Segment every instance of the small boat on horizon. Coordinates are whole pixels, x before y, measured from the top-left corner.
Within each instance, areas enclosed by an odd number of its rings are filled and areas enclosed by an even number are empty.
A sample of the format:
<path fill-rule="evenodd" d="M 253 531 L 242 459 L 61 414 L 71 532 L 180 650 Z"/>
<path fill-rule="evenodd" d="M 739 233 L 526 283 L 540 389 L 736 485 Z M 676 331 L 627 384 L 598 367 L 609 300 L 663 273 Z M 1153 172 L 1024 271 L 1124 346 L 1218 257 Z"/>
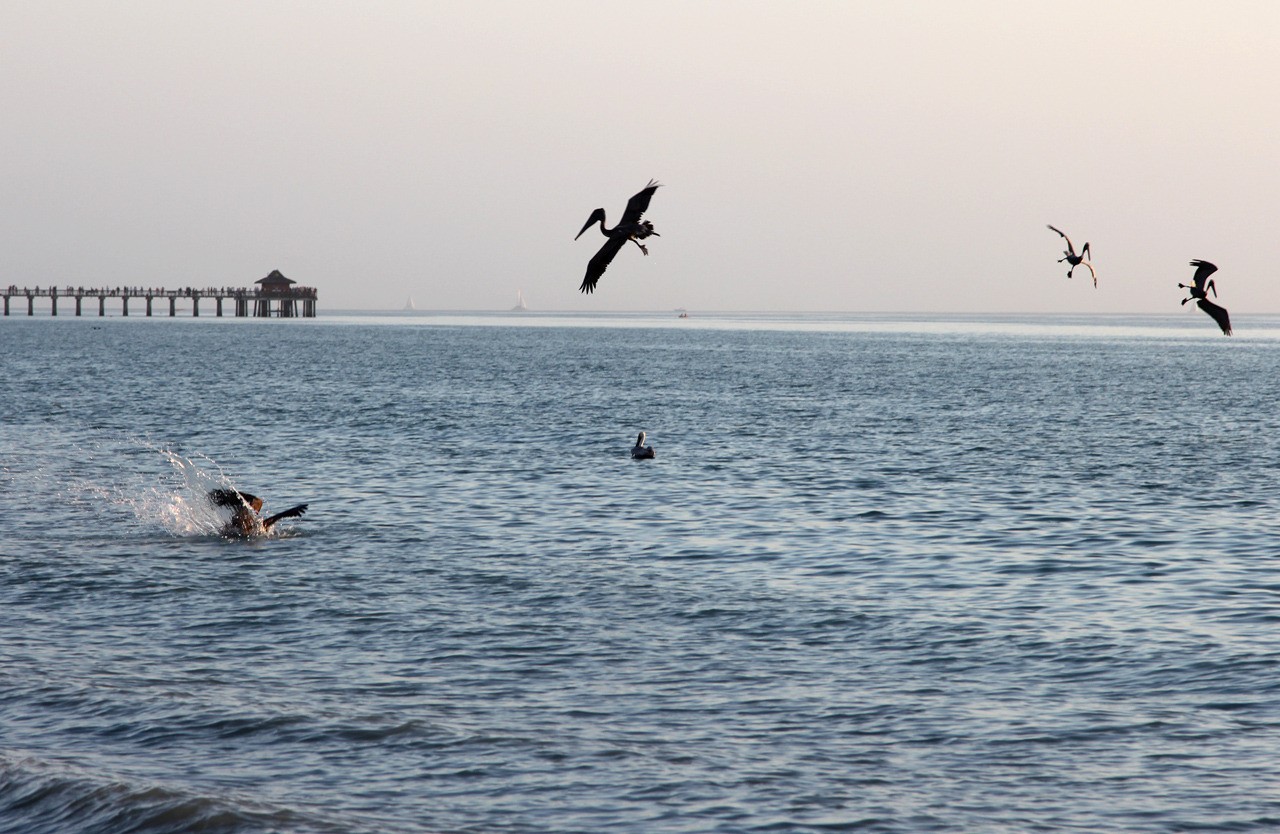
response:
<path fill-rule="evenodd" d="M 511 308 L 511 311 L 516 312 L 528 311 L 528 308 L 523 298 L 522 291 L 518 290 L 517 297 L 517 302 L 515 306 Z"/>
<path fill-rule="evenodd" d="M 403 309 L 406 311 L 413 311 L 417 309 L 414 301 L 412 295 L 407 300 Z"/>

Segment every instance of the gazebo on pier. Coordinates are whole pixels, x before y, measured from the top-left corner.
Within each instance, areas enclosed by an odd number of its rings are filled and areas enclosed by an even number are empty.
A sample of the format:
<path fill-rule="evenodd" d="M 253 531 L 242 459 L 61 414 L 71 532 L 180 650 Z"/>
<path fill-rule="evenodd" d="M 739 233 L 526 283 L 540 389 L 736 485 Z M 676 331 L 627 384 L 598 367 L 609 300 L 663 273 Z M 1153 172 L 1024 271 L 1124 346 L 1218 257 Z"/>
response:
<path fill-rule="evenodd" d="M 297 283 L 286 277 L 277 269 L 265 277 L 255 282 L 260 288 L 255 299 L 254 317 L 299 317 L 298 301 L 302 302 L 301 316 L 306 317 L 315 317 L 316 294 L 314 288 L 292 286 Z"/>

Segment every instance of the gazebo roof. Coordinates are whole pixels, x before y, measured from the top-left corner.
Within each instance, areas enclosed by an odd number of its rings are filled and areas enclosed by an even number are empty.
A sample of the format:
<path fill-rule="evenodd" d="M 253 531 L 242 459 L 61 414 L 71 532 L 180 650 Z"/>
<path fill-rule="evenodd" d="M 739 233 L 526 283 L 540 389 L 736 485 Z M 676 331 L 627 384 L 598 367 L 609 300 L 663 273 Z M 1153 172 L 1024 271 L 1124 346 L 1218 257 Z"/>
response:
<path fill-rule="evenodd" d="M 265 287 L 273 286 L 286 287 L 297 282 L 286 277 L 277 269 L 272 271 L 269 275 L 255 282 L 257 284 L 261 284 Z"/>

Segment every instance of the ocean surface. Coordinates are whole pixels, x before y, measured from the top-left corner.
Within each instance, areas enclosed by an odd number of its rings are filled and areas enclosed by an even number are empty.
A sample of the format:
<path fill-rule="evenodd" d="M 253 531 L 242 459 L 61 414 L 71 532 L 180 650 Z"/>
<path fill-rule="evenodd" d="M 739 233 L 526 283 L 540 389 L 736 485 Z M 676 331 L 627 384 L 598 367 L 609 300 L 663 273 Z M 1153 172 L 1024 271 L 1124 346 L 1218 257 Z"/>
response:
<path fill-rule="evenodd" d="M 1028 317 L 557 315 L 338 315 L 294 321 L 11 316 L 0 320 L 0 832 L 11 834 L 210 832 L 510 832 L 1273 832 L 1280 821 L 1280 320 L 1239 315 L 1232 339 L 1196 312 L 1166 317 Z M 222 486 L 263 496 L 269 513 L 306 501 L 310 511 L 258 539 L 224 538 L 206 490 Z M 658 458 L 632 462 L 627 451 L 643 429 Z"/>

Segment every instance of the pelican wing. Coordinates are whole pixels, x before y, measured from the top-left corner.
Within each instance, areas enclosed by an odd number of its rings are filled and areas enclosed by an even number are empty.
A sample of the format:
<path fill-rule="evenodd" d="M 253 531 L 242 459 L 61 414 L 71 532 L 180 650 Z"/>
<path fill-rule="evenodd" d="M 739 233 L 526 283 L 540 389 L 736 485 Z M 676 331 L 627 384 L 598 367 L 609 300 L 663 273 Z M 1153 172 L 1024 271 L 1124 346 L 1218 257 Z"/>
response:
<path fill-rule="evenodd" d="M 586 293 L 592 293 L 600 279 L 614 258 L 628 240 L 624 234 L 609 238 L 588 263 L 584 279 L 580 287 L 580 291 Z"/>
<path fill-rule="evenodd" d="M 1207 280 L 1218 268 L 1213 263 L 1198 259 L 1190 261 L 1190 265 L 1197 268 L 1193 278 L 1193 282 L 1196 288 L 1203 291 Z"/>
<path fill-rule="evenodd" d="M 240 494 L 233 490 L 219 489 L 209 491 L 208 495 L 211 502 L 216 506 L 228 506 L 239 505 L 242 501 Z"/>
<path fill-rule="evenodd" d="M 646 188 L 630 198 L 623 214 L 620 226 L 639 222 L 644 213 L 648 209 L 650 201 L 660 184 L 655 181 L 651 180 Z"/>
<path fill-rule="evenodd" d="M 262 499 L 256 496 L 230 489 L 217 489 L 209 492 L 210 501 L 216 506 L 237 508 L 243 505 L 247 505 L 253 508 L 255 512 L 260 510 L 262 506 Z"/>
<path fill-rule="evenodd" d="M 1066 241 L 1069 253 L 1074 254 L 1074 248 L 1069 237 L 1063 232 L 1050 224 L 1046 226 L 1051 230 L 1059 234 Z"/>
<path fill-rule="evenodd" d="M 264 519 L 262 525 L 264 530 L 270 530 L 275 523 L 286 518 L 299 517 L 305 513 L 309 505 L 307 504 L 300 504 Z"/>
<path fill-rule="evenodd" d="M 1224 334 L 1229 336 L 1233 334 L 1229 318 L 1228 311 L 1224 308 L 1203 298 L 1197 300 L 1197 305 L 1211 317 L 1219 326 Z"/>

